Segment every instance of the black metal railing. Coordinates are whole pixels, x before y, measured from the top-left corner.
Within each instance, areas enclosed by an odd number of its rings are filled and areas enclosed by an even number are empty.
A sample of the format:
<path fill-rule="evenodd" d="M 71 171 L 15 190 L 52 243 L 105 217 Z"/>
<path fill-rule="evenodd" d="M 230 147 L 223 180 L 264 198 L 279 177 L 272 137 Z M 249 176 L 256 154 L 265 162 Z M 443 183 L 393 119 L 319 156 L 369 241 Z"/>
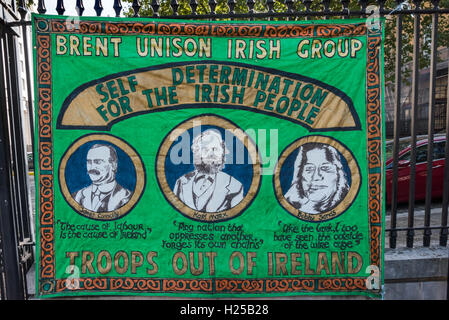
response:
<path fill-rule="evenodd" d="M 296 20 L 365 17 L 375 14 L 386 18 L 387 31 L 386 48 L 386 80 L 392 91 L 391 104 L 386 104 L 386 110 L 393 120 L 387 123 L 387 135 L 393 139 L 392 162 L 391 204 L 387 211 L 387 241 L 389 248 L 396 248 L 402 241 L 408 247 L 414 247 L 418 232 L 422 232 L 422 245 L 426 247 L 433 245 L 432 238 L 436 233 L 438 245 L 447 247 L 448 233 L 449 176 L 449 165 L 444 167 L 444 183 L 442 199 L 433 199 L 432 194 L 432 165 L 426 168 L 426 194 L 424 206 L 418 213 L 415 198 L 416 178 L 418 134 L 426 134 L 428 142 L 427 161 L 431 164 L 433 157 L 435 133 L 443 134 L 449 141 L 449 93 L 446 80 L 444 88 L 439 87 L 439 98 L 436 100 L 437 78 L 448 77 L 447 66 L 439 69 L 438 50 L 449 45 L 442 42 L 441 32 L 449 32 L 449 10 L 447 1 L 395 0 L 341 0 L 337 1 L 325 0 L 314 1 L 310 0 L 172 0 L 122 1 L 118 0 L 72 1 L 58 0 L 51 13 L 63 15 L 74 8 L 78 16 L 83 16 L 88 8 L 99 17 L 106 11 L 113 12 L 115 16 L 146 17 L 172 19 L 197 19 L 230 20 L 234 19 L 257 20 Z M 13 49 L 16 38 L 22 38 L 26 60 L 25 66 L 27 107 L 29 111 L 30 131 L 33 135 L 32 72 L 29 57 L 30 27 L 29 8 L 24 0 L 13 1 L 0 0 L 1 5 L 11 11 L 11 15 L 0 20 L 2 69 L 1 92 L 8 92 L 1 96 L 2 129 L 0 139 L 0 200 L 9 199 L 9 207 L 1 209 L 11 213 L 9 234 L 3 226 L 0 242 L 0 274 L 10 264 L 24 259 L 29 253 L 27 249 L 32 243 L 25 212 L 28 208 L 25 202 L 15 197 L 26 194 L 26 161 L 23 152 L 22 121 L 14 74 L 17 74 Z M 406 135 L 410 137 L 410 178 L 408 204 L 406 208 L 398 201 L 399 155 L 403 147 L 399 141 Z M 42 14 L 49 13 L 44 0 L 34 1 L 33 10 Z M 17 263 L 20 267 L 15 280 L 23 282 L 23 272 L 28 266 L 30 259 L 25 263 Z M 8 296 L 8 279 L 0 278 L 0 294 Z M 429 81 L 425 88 L 420 76 L 424 71 L 428 73 Z M 428 91 L 428 101 L 420 101 L 420 90 Z M 444 158 L 449 160 L 449 144 L 445 143 Z M 19 248 L 15 254 L 8 249 L 8 241 L 13 241 L 12 248 Z M 416 225 L 417 217 L 423 216 L 422 224 Z M 429 60 L 428 65 L 423 65 L 422 60 Z M 441 91 L 445 91 L 445 97 L 441 98 Z M 404 91 L 410 91 L 408 95 L 404 97 Z M 425 33 L 429 26 L 431 33 Z M 430 46 L 430 51 L 426 49 L 426 45 Z M 14 229 L 14 236 L 9 235 Z"/>
<path fill-rule="evenodd" d="M 17 43 L 21 33 L 4 23 L 8 21 L 20 21 L 15 1 L 1 1 L 0 26 L 0 131 L 0 255 L 0 293 L 2 299 L 23 299 L 27 297 L 26 282 L 26 273 L 34 262 L 33 237 L 31 230 L 31 211 L 29 205 L 28 174 L 27 170 L 23 128 L 22 107 L 20 94 L 19 71 Z"/>
<path fill-rule="evenodd" d="M 329 0 L 314 1 L 310 0 L 261 0 L 257 1 L 247 0 L 244 7 L 235 0 L 164 0 L 148 0 L 144 1 L 134 0 L 122 1 L 130 6 L 123 6 L 121 0 L 106 0 L 109 9 L 113 9 L 116 17 L 127 15 L 134 17 L 142 16 L 155 18 L 182 19 L 194 18 L 199 19 L 229 19 L 244 18 L 253 20 L 262 19 L 288 19 L 297 20 L 315 18 L 338 18 L 363 17 L 373 14 L 373 5 L 377 8 L 376 13 L 382 16 L 395 16 L 440 14 L 449 14 L 449 8 L 439 8 L 440 0 L 426 1 L 413 1 L 415 7 L 405 6 L 412 0 L 392 0 L 388 1 L 384 0 L 339 0 L 338 4 Z M 69 1 L 79 16 L 83 16 L 85 9 L 83 0 Z M 59 15 L 67 14 L 64 0 L 57 0 L 55 9 L 51 10 Z M 96 11 L 96 16 L 101 16 L 104 10 L 103 0 L 95 0 L 92 8 Z M 49 13 L 45 4 L 45 0 L 39 0 L 35 9 L 38 13 L 43 14 Z M 19 0 L 19 10 L 26 10 L 24 1 Z M 10 22 L 11 26 L 25 23 L 30 25 L 30 21 L 23 21 L 19 22 Z M 388 8 L 384 7 L 387 2 L 395 6 Z M 421 6 L 421 4 L 432 2 L 432 6 Z M 145 2 L 145 6 L 140 5 Z"/>

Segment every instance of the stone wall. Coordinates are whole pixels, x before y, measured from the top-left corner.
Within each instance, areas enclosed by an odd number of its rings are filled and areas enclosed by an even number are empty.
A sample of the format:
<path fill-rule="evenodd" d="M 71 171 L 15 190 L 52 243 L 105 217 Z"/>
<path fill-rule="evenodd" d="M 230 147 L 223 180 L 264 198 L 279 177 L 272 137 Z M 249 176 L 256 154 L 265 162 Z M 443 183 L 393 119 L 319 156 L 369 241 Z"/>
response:
<path fill-rule="evenodd" d="M 449 248 L 445 247 L 433 247 L 429 248 L 413 248 L 385 249 L 385 268 L 384 272 L 385 280 L 385 291 L 384 300 L 445 300 L 447 297 Z"/>

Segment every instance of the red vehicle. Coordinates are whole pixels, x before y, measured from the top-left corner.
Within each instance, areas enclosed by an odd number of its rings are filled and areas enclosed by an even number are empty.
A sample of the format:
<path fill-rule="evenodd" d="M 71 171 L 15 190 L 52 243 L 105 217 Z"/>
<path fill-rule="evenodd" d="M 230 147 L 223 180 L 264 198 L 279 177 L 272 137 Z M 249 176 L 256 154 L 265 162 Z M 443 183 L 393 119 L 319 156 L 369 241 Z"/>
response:
<path fill-rule="evenodd" d="M 444 179 L 445 153 L 445 148 L 446 140 L 445 136 L 436 136 L 434 139 L 434 146 L 432 168 L 432 198 L 442 198 L 443 193 Z M 404 149 L 399 151 L 398 160 L 397 199 L 398 203 L 409 202 L 410 164 L 411 145 Z M 415 200 L 424 200 L 426 196 L 427 162 L 427 154 L 428 140 L 417 141 L 416 152 L 416 165 Z M 391 204 L 392 192 L 393 168 L 393 158 L 386 160 L 386 188 L 387 204 Z"/>

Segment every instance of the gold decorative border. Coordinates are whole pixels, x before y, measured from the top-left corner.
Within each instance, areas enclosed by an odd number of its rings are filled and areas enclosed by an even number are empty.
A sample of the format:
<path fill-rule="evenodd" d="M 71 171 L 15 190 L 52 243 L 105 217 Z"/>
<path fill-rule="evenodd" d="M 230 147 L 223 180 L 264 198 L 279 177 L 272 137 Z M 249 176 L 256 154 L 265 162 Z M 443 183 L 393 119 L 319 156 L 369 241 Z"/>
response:
<path fill-rule="evenodd" d="M 314 135 L 316 136 L 308 136 L 298 139 L 289 145 L 281 154 L 275 169 L 275 173 L 273 177 L 273 183 L 276 196 L 282 207 L 294 216 L 302 220 L 312 222 L 319 222 L 329 220 L 339 216 L 349 208 L 357 196 L 361 183 L 361 178 L 360 169 L 356 160 L 350 151 L 338 141 L 330 137 Z M 350 169 L 351 175 L 351 185 L 348 193 L 345 197 L 336 207 L 329 211 L 317 214 L 308 214 L 297 209 L 286 200 L 283 193 L 280 182 L 280 171 L 285 161 L 290 154 L 306 143 L 319 143 L 329 145 L 333 147 L 341 153 L 346 160 Z"/>
<path fill-rule="evenodd" d="M 317 37 L 327 37 L 325 38 L 348 36 L 364 36 L 367 32 L 367 28 L 366 23 L 361 22 L 341 24 L 263 24 L 255 22 L 250 24 L 238 23 L 233 24 L 225 23 L 183 22 L 175 21 L 171 22 L 165 21 L 152 21 L 148 22 L 140 21 L 116 21 L 80 20 L 76 28 L 71 20 L 57 18 L 50 21 L 38 18 L 37 28 L 42 32 L 47 31 L 57 34 L 69 33 L 74 34 L 87 34 L 126 35 L 132 35 L 139 34 L 143 35 L 198 36 L 239 37 L 257 38 L 255 37 L 271 38 Z"/>
<path fill-rule="evenodd" d="M 190 279 L 168 278 L 142 278 L 120 277 L 91 277 L 89 278 L 79 278 L 76 288 L 68 279 L 57 279 L 54 289 L 56 293 L 67 292 L 94 292 L 98 293 L 111 291 L 118 292 L 165 293 L 196 293 L 209 295 L 214 294 L 262 294 L 266 293 L 270 294 L 301 293 L 309 294 L 315 292 L 327 293 L 334 292 L 362 292 L 367 290 L 365 278 L 361 277 L 357 277 L 315 278 L 308 277 L 272 278 L 241 279 L 227 278 L 206 278 Z"/>
<path fill-rule="evenodd" d="M 255 197 L 257 195 L 261 180 L 261 163 L 257 148 L 255 144 L 252 140 L 243 130 L 233 123 L 225 118 L 214 115 L 203 114 L 189 119 L 183 122 L 171 130 L 171 131 L 164 139 L 159 149 L 156 159 L 156 176 L 160 187 L 166 199 L 173 207 L 184 215 L 197 221 L 208 222 L 215 222 L 228 220 L 237 216 L 248 207 Z M 250 188 L 242 201 L 233 208 L 214 213 L 197 211 L 184 204 L 174 193 L 169 186 L 165 174 L 165 160 L 168 154 L 169 149 L 177 138 L 186 131 L 200 125 L 213 125 L 227 130 L 231 130 L 235 137 L 240 140 L 248 151 L 252 161 L 253 167 L 253 178 Z M 195 218 L 198 214 L 206 217 L 204 218 Z"/>
<path fill-rule="evenodd" d="M 382 60 L 381 62 L 382 27 L 377 30 L 368 29 L 367 40 L 366 91 L 366 117 L 367 145 L 368 205 L 369 221 L 370 243 L 370 264 L 377 266 L 381 271 L 383 262 L 382 252 L 384 244 L 383 226 L 384 194 L 384 166 L 383 143 L 384 138 L 382 112 L 383 91 L 382 86 Z"/>
<path fill-rule="evenodd" d="M 37 273 L 39 281 L 36 285 L 40 292 L 45 293 L 50 293 L 54 291 L 55 268 L 55 241 L 54 218 L 54 188 L 53 165 L 53 123 L 52 74 L 51 37 L 49 33 L 44 32 L 36 34 L 34 41 L 37 68 L 35 68 L 36 98 L 36 137 L 37 141 L 36 145 L 38 157 L 36 157 L 36 197 L 38 201 L 36 208 L 36 217 L 39 224 L 37 235 L 39 245 L 35 247 L 39 257 L 38 269 Z"/>
<path fill-rule="evenodd" d="M 84 216 L 91 219 L 107 221 L 108 220 L 114 220 L 122 217 L 128 213 L 136 204 L 140 198 L 145 187 L 145 170 L 142 161 L 136 151 L 127 143 L 121 139 L 108 134 L 90 134 L 82 137 L 75 141 L 65 152 L 61 159 L 59 169 L 59 180 L 62 193 L 65 199 L 72 208 L 79 213 Z M 106 141 L 118 147 L 126 153 L 130 158 L 135 168 L 136 174 L 136 186 L 130 200 L 123 206 L 114 211 L 106 212 L 96 212 L 86 209 L 74 200 L 67 187 L 65 176 L 65 171 L 67 164 L 67 162 L 75 151 L 84 144 L 96 140 Z"/>

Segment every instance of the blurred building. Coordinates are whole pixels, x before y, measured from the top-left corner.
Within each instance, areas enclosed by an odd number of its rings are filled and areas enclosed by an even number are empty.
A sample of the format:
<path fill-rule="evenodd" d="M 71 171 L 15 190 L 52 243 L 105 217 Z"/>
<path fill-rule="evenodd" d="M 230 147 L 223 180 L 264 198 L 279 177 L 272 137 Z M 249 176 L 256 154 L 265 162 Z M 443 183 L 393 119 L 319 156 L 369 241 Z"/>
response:
<path fill-rule="evenodd" d="M 449 48 L 441 48 L 438 52 L 438 60 L 436 74 L 435 102 L 434 113 L 435 133 L 441 133 L 446 131 L 446 123 L 448 84 L 448 74 Z M 416 125 L 417 135 L 428 134 L 429 91 L 430 89 L 430 68 L 421 69 L 419 75 L 417 116 Z M 410 71 L 410 77 L 402 82 L 399 133 L 401 137 L 407 136 L 411 136 L 411 116 L 412 94 L 412 74 Z M 394 134 L 394 111 L 395 103 L 394 84 L 390 83 L 385 85 L 385 116 L 386 138 L 391 139 Z M 404 66 L 406 68 L 411 66 Z"/>

